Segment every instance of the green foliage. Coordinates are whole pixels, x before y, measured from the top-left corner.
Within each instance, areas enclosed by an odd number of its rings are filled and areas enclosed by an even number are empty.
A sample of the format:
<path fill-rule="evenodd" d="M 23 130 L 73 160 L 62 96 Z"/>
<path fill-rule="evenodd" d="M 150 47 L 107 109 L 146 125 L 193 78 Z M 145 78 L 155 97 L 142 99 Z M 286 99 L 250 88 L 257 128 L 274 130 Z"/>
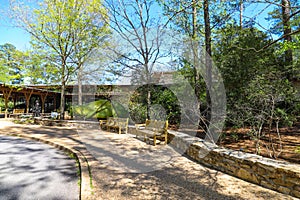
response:
<path fill-rule="evenodd" d="M 298 153 L 300 153 L 300 146 L 296 147 L 296 148 L 295 152 Z"/>
<path fill-rule="evenodd" d="M 224 29 L 220 29 L 221 37 L 218 38 L 218 42 L 215 46 L 215 57 L 216 63 L 222 73 L 226 90 L 228 106 L 228 117 L 227 122 L 232 125 L 242 126 L 251 124 L 253 122 L 262 122 L 257 118 L 262 119 L 266 122 L 271 118 L 280 120 L 283 124 L 290 124 L 293 117 L 289 116 L 295 105 L 295 95 L 293 87 L 286 77 L 286 73 L 282 72 L 283 62 L 276 54 L 278 47 L 275 45 L 263 51 L 258 51 L 270 42 L 268 37 L 262 32 L 254 28 L 245 28 L 241 30 L 235 25 L 229 25 Z"/>
<path fill-rule="evenodd" d="M 78 117 L 86 119 L 90 119 L 94 118 L 101 119 L 105 119 L 108 117 L 114 116 L 123 117 L 127 117 L 127 112 L 125 108 L 120 104 L 116 102 L 111 103 L 109 100 L 99 100 L 80 106 L 72 106 L 72 111 L 75 116 Z"/>
<path fill-rule="evenodd" d="M 170 22 L 171 26 L 177 31 L 189 37 L 193 37 L 193 29 L 195 28 L 197 36 L 198 36 L 197 40 L 202 40 L 201 36 L 204 32 L 204 26 L 203 1 L 192 1 L 172 0 L 156 0 L 162 7 L 165 15 L 172 19 Z M 210 13 L 210 19 L 212 26 L 210 27 L 219 27 L 223 26 L 226 22 L 231 21 L 231 17 L 230 13 L 234 12 L 236 10 L 238 3 L 230 1 L 218 1 L 213 0 L 209 1 Z M 195 14 L 196 24 L 193 24 L 193 14 Z M 196 13 L 193 13 L 193 7 L 195 7 Z M 192 2 L 196 2 L 194 6 Z"/>
<path fill-rule="evenodd" d="M 195 69 L 192 64 L 192 63 L 187 60 L 188 59 L 184 57 L 180 59 L 180 63 L 181 67 L 180 68 L 178 71 L 183 77 L 189 81 L 189 83 L 195 91 L 195 87 L 198 87 L 199 89 L 198 99 L 201 103 L 201 108 L 202 110 L 206 108 L 206 85 L 204 79 L 199 73 L 195 75 Z M 198 80 L 195 80 L 196 79 Z"/>
<path fill-rule="evenodd" d="M 34 119 L 30 118 L 24 118 L 26 119 L 23 118 L 21 119 L 14 119 L 13 122 L 17 124 L 34 124 L 34 122 L 35 124 Z"/>
<path fill-rule="evenodd" d="M 280 122 L 280 124 L 285 125 L 291 125 L 295 119 L 295 113 L 290 112 L 296 107 L 294 90 L 293 88 L 287 79 L 283 79 L 279 72 L 275 74 L 270 72 L 262 75 L 257 76 L 251 81 L 247 90 L 248 95 L 246 101 L 246 107 L 251 108 L 246 115 L 248 123 L 250 123 L 250 120 L 256 120 L 259 115 L 260 120 L 265 122 L 269 126 L 275 125 L 270 123 Z"/>
<path fill-rule="evenodd" d="M 0 98 L 0 105 L 1 109 L 5 108 L 5 103 L 3 98 Z"/>
<path fill-rule="evenodd" d="M 2 82 L 12 84 L 22 84 L 23 82 L 23 73 L 24 65 L 23 52 L 17 50 L 15 46 L 11 44 L 7 43 L 0 45 L 0 70 L 1 68 L 0 82 Z"/>
<path fill-rule="evenodd" d="M 295 115 L 288 112 L 288 110 L 286 110 L 283 108 L 281 108 L 277 107 L 274 114 L 277 119 L 280 120 L 280 125 L 283 126 L 287 126 L 291 127 L 296 120 L 296 116 Z"/>
<path fill-rule="evenodd" d="M 30 51 L 24 52 L 24 63 L 25 61 L 24 67 L 25 65 L 24 73 L 27 78 L 26 77 L 26 82 L 30 84 L 59 84 L 61 80 L 61 76 L 59 72 L 59 68 L 51 62 L 50 55 L 45 55 L 45 52 L 44 52 L 40 50 L 34 50 Z"/>
<path fill-rule="evenodd" d="M 276 58 L 275 51 L 273 48 L 271 48 L 261 52 L 256 52 L 269 43 L 267 36 L 262 32 L 254 28 L 245 28 L 240 30 L 238 26 L 232 24 L 226 26 L 226 28 L 219 30 L 220 36 L 216 42 L 214 50 L 214 58 L 216 64 L 221 71 L 224 79 L 225 88 L 227 89 L 227 96 L 240 96 L 242 88 L 246 88 L 255 75 L 264 73 L 265 71 L 269 71 L 276 67 L 280 69 L 281 61 Z"/>
<path fill-rule="evenodd" d="M 3 98 L 0 98 L 0 108 L 3 110 L 5 110 L 5 102 Z M 12 101 L 9 101 L 8 104 L 8 109 L 13 109 L 14 107 L 14 105 Z"/>
<path fill-rule="evenodd" d="M 32 51 L 20 51 L 16 49 L 13 45 L 7 43 L 0 46 L 0 68 L 1 72 L 0 78 L 0 82 L 11 84 L 21 84 L 25 83 L 29 84 L 52 83 L 50 84 L 58 83 L 58 80 L 60 80 L 60 77 L 58 73 L 57 67 L 55 66 L 45 59 L 46 56 L 36 52 Z"/>
<path fill-rule="evenodd" d="M 152 103 L 155 104 L 159 105 L 164 109 L 163 111 L 167 113 L 162 113 L 166 115 L 166 119 L 168 119 L 170 124 L 175 124 L 175 125 L 180 123 L 180 110 L 179 103 L 176 97 L 172 91 L 166 88 L 159 87 L 153 92 L 152 99 Z M 157 113 L 157 108 L 156 111 Z"/>
<path fill-rule="evenodd" d="M 76 117 L 77 116 L 84 118 L 84 119 L 97 118 L 101 119 L 113 116 L 113 112 L 111 104 L 108 100 L 100 100 L 93 102 L 80 106 L 74 106 L 72 107 L 73 113 Z"/>
<path fill-rule="evenodd" d="M 176 97 L 172 91 L 167 88 L 160 86 L 150 86 L 151 96 L 150 115 L 153 119 L 168 120 L 170 124 L 179 125 L 180 121 L 180 110 L 179 103 Z M 137 89 L 135 93 L 131 97 L 129 105 L 129 109 L 131 117 L 136 123 L 142 123 L 146 121 L 147 115 L 147 86 L 144 86 Z"/>
<path fill-rule="evenodd" d="M 132 120 L 136 123 L 145 123 L 146 118 L 147 120 L 147 114 L 146 116 L 147 110 L 147 108 L 145 104 L 143 104 L 131 101 L 129 104 L 130 115 Z"/>
<path fill-rule="evenodd" d="M 55 72 L 58 78 L 60 76 L 61 93 L 62 95 L 60 105 L 61 110 L 60 113 L 63 118 L 64 109 L 64 91 L 66 83 L 75 76 L 77 71 L 89 57 L 90 53 L 98 47 L 104 39 L 107 32 L 107 16 L 106 11 L 102 4 L 102 1 L 94 0 L 59 0 L 55 1 L 49 0 L 45 0 L 40 2 L 31 9 L 23 5 L 22 1 L 12 0 L 11 5 L 13 11 L 11 14 L 12 18 L 32 36 L 31 45 L 45 56 L 51 64 L 43 66 L 52 68 L 54 66 L 58 69 L 50 72 Z"/>
<path fill-rule="evenodd" d="M 300 70 L 299 65 L 299 51 L 300 47 L 299 42 L 299 25 L 300 19 L 299 10 L 300 12 L 299 5 L 299 1 L 295 0 L 286 0 L 281 2 L 272 7 L 275 8 L 269 14 L 268 20 L 272 26 L 271 27 L 270 32 L 283 39 L 276 42 L 280 45 L 280 49 L 278 51 L 285 59 L 283 71 L 285 71 L 286 75 L 289 80 L 299 79 Z M 282 6 L 282 4 L 286 4 L 291 6 Z"/>
<path fill-rule="evenodd" d="M 272 26 L 270 31 L 274 34 L 281 35 L 283 35 L 283 27 L 282 12 L 281 1 L 278 1 L 278 4 L 275 4 L 277 5 L 272 7 L 274 8 L 270 13 L 269 11 L 267 19 Z M 299 9 L 299 2 L 296 0 L 289 0 L 289 1 L 291 5 L 290 11 L 291 9 L 291 13 L 297 12 Z M 290 23 L 293 29 L 297 27 L 299 24 L 298 25 L 299 19 L 299 15 L 295 15 L 294 17 L 290 18 Z"/>
<path fill-rule="evenodd" d="M 234 141 L 238 141 L 239 140 L 238 133 L 234 132 L 233 132 L 231 133 L 230 134 L 230 138 L 234 140 Z"/>
<path fill-rule="evenodd" d="M 80 62 L 84 61 L 91 51 L 99 46 L 105 37 L 109 32 L 105 20 L 106 12 L 100 1 L 91 0 L 85 1 L 72 0 L 70 1 L 57 1 L 45 0 L 39 5 L 42 7 L 33 11 L 34 20 L 31 20 L 32 24 L 33 40 L 33 45 L 42 50 L 49 55 L 56 55 L 52 61 L 58 64 L 64 64 L 71 63 L 71 65 L 67 66 L 70 73 L 76 69 L 72 65 L 72 62 Z"/>

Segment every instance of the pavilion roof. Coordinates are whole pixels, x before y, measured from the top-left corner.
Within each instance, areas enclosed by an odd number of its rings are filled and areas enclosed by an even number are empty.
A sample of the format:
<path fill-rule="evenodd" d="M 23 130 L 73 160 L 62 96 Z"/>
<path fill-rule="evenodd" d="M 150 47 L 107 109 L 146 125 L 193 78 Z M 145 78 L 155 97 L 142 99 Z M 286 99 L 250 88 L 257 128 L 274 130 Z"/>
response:
<path fill-rule="evenodd" d="M 57 92 L 45 89 L 38 88 L 30 86 L 22 85 L 12 85 L 1 83 L 0 84 L 0 92 L 7 91 L 11 91 L 13 93 L 27 93 L 29 92 L 33 94 L 46 94 L 44 93 L 53 94 L 59 94 L 59 92 Z"/>

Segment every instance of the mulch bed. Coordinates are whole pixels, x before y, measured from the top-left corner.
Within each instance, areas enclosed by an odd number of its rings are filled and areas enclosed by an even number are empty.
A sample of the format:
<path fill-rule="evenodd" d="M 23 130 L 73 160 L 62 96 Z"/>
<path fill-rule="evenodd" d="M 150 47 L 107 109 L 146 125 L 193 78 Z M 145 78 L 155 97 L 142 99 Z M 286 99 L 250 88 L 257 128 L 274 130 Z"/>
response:
<path fill-rule="evenodd" d="M 295 163 L 300 164 L 300 121 L 292 127 L 280 128 L 279 130 L 281 142 L 281 148 L 280 145 L 280 141 L 276 130 L 269 131 L 265 131 L 263 136 L 260 141 L 260 149 L 259 153 L 257 151 L 256 145 L 257 141 L 249 133 L 249 129 L 231 129 L 225 130 L 224 134 L 219 140 L 218 145 L 227 148 L 237 150 L 241 150 L 245 152 L 252 153 L 256 153 L 265 157 L 273 158 L 275 159 L 284 160 Z M 274 155 L 272 149 L 274 148 L 276 157 Z"/>
<path fill-rule="evenodd" d="M 279 160 L 283 160 L 288 161 L 294 163 L 300 164 L 300 122 L 296 122 L 292 127 L 279 128 L 280 140 L 276 131 L 276 129 L 269 131 L 264 131 L 264 136 L 260 138 L 260 149 L 258 153 L 256 146 L 257 142 L 253 136 L 253 134 L 249 134 L 250 129 L 245 128 L 235 129 L 231 128 L 224 130 L 223 135 L 219 139 L 217 144 L 222 147 L 229 149 L 247 152 L 248 153 L 258 154 L 262 156 Z M 202 130 L 194 131 L 196 130 L 184 130 L 185 133 L 194 136 L 204 139 L 205 137 L 205 132 Z M 169 129 L 176 130 L 176 127 L 169 126 Z M 275 150 L 275 154 L 273 153 L 273 149 Z M 281 145 L 279 144 L 281 139 Z"/>

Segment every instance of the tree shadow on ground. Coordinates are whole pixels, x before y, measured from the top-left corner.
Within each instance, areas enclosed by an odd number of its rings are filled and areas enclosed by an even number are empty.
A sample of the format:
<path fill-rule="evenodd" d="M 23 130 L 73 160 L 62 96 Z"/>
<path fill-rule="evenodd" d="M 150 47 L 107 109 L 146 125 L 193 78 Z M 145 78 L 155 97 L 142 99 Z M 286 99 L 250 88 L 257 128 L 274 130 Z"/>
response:
<path fill-rule="evenodd" d="M 83 152 L 89 153 L 87 149 L 95 149 L 104 155 L 96 160 L 92 158 L 95 164 L 91 166 L 93 181 L 101 192 L 98 194 L 100 199 L 208 199 L 264 199 L 268 198 L 273 199 L 283 199 L 281 194 L 277 193 L 229 176 L 217 171 L 212 170 L 192 161 L 181 155 L 176 154 L 172 155 L 168 155 L 169 159 L 161 159 L 162 162 L 169 162 L 157 168 L 138 173 L 128 173 L 118 170 L 124 166 L 127 167 L 139 165 L 139 169 L 148 168 L 147 162 L 144 166 L 139 163 L 133 163 L 137 160 L 129 158 L 127 153 L 139 150 L 146 152 L 150 152 L 155 153 L 154 147 L 139 140 L 132 138 L 125 141 L 121 135 L 115 134 L 112 141 L 115 145 L 110 147 L 106 140 L 102 141 L 96 138 L 90 138 L 90 144 L 86 148 L 83 141 L 78 135 L 76 129 L 63 128 L 59 127 L 19 127 L 17 126 L 12 129 L 17 133 L 32 135 L 38 134 L 71 142 L 74 148 L 78 149 Z M 133 142 L 130 144 L 136 144 L 137 142 L 143 146 L 130 146 L 127 142 Z M 100 130 L 91 130 L 96 135 L 101 134 Z M 169 146 L 159 145 L 155 148 L 169 148 Z M 0 129 L 0 133 L 6 131 Z M 153 160 L 148 160 L 149 164 Z M 101 144 L 99 146 L 94 144 Z M 245 194 L 238 194 L 241 192 Z"/>
<path fill-rule="evenodd" d="M 47 145 L 37 142 L 14 137 L 0 136 L 0 195 L 2 200 L 11 199 L 17 200 L 26 199 L 75 199 L 79 197 L 79 189 L 77 184 L 78 178 L 76 172 L 75 160 L 71 160 L 67 155 L 52 148 Z M 65 190 L 73 190 L 74 194 L 63 191 Z"/>

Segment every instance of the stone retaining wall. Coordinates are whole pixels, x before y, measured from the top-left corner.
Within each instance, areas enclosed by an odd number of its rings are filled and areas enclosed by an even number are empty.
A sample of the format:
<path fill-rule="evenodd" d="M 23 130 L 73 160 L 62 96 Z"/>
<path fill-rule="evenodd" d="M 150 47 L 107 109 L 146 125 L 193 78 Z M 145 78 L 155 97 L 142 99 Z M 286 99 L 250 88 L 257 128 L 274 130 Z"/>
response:
<path fill-rule="evenodd" d="M 188 156 L 205 165 L 242 179 L 262 186 L 289 195 L 300 198 L 300 165 L 283 161 L 279 161 L 252 154 L 239 151 L 230 150 L 218 147 L 218 146 L 195 137 L 193 137 L 183 133 L 173 131 L 169 131 L 170 143 L 172 146 L 180 151 L 185 152 Z"/>
<path fill-rule="evenodd" d="M 36 124 L 38 124 L 48 126 L 56 126 L 73 127 L 89 129 L 99 129 L 99 122 L 95 121 L 91 121 L 67 120 L 57 120 L 49 119 L 39 118 L 35 118 L 34 120 Z"/>

